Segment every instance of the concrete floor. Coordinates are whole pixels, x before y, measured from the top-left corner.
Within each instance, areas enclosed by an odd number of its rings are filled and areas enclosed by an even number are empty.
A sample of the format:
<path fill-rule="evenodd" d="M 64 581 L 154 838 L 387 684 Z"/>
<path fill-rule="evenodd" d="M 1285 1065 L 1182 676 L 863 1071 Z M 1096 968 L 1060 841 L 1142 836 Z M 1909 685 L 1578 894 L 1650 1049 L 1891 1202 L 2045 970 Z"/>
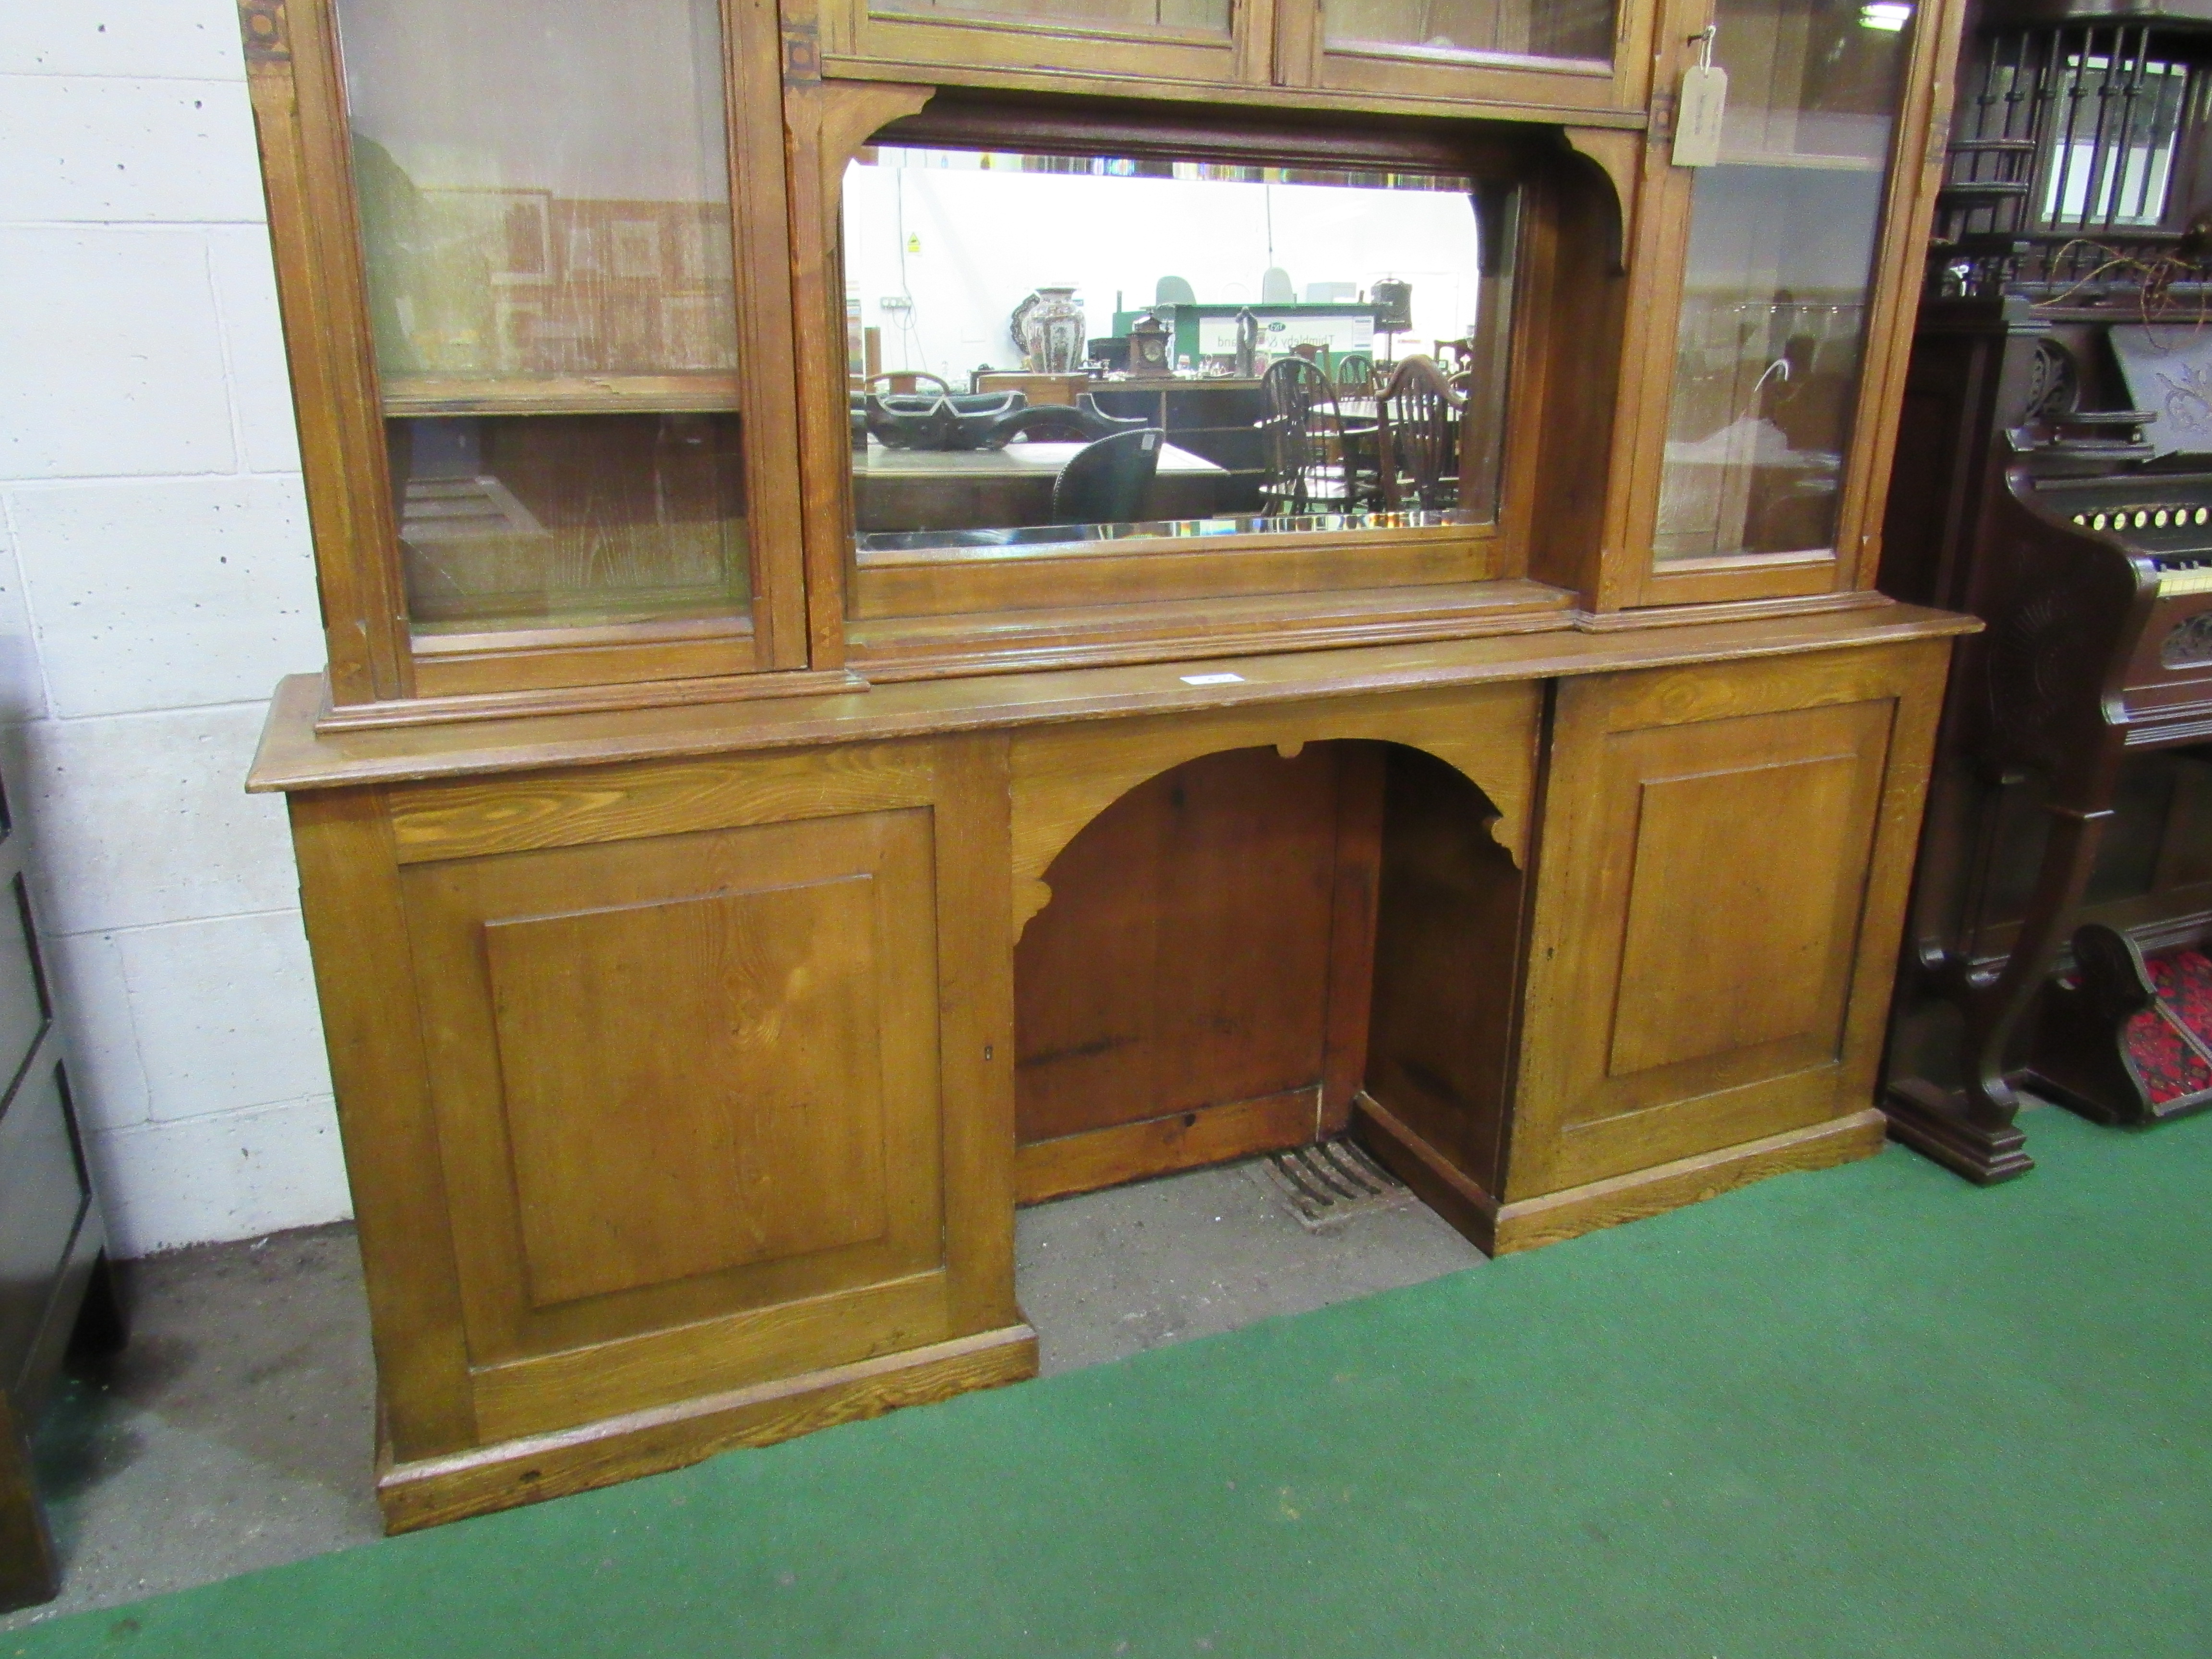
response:
<path fill-rule="evenodd" d="M 382 1534 L 370 1484 L 374 1382 L 357 1251 L 350 1226 L 337 1225 L 184 1251 L 126 1266 L 133 1340 L 120 1356 L 76 1369 L 41 1427 L 37 1450 L 65 1580 L 57 1601 L 0 1620 L 0 1630 L 149 1595 L 375 1540 Z M 1046 1376 L 1437 1276 L 1483 1258 L 1418 1202 L 1353 1216 L 1321 1232 L 1306 1231 L 1253 1165 L 1226 1166 L 1025 1209 L 1018 1220 L 1018 1280 L 1022 1304 L 1039 1334 Z"/>

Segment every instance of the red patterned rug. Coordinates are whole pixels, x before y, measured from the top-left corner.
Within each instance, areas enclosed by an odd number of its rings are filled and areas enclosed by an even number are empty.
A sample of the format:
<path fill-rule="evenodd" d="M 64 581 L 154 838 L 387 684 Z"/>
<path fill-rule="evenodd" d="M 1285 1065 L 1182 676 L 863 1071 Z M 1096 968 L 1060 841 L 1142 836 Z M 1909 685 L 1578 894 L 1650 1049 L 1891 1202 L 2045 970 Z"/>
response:
<path fill-rule="evenodd" d="M 2203 950 L 2190 948 L 2164 952 L 2146 959 L 2159 1000 L 2132 1018 L 2126 1035 L 2130 1054 L 2143 1079 L 2152 1103 L 2156 1107 L 2212 1089 L 2212 960 Z"/>

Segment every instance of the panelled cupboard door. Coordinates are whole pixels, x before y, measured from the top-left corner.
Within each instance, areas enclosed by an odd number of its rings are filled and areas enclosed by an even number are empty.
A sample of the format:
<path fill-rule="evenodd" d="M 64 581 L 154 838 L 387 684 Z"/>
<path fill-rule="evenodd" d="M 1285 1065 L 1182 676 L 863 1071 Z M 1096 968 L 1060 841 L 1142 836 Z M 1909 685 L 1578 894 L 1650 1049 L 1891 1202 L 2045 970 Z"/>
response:
<path fill-rule="evenodd" d="M 1005 788 L 985 741 L 649 765 L 420 788 L 394 797 L 391 813 L 477 1439 L 496 1442 L 915 1347 L 1012 1321 L 1002 1240 L 1012 1197 L 1007 1156 L 994 1176 L 961 1147 L 994 1103 L 976 1031 L 1004 1018 L 1004 908 L 987 958 L 976 955 L 991 907 L 966 890 Z"/>
<path fill-rule="evenodd" d="M 1948 644 L 1940 641 L 1777 660 L 1702 665 L 1566 682 L 1560 691 L 1541 851 L 1509 1198 L 1529 1197 L 1812 1126 L 1869 1106 Z"/>

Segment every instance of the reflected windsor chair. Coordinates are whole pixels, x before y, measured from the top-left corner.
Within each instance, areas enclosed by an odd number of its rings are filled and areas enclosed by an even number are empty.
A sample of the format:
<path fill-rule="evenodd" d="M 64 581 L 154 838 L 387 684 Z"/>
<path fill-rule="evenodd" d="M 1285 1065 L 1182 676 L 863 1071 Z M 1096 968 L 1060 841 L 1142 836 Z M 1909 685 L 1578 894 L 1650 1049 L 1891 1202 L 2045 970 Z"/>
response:
<path fill-rule="evenodd" d="M 1313 512 L 1352 512 L 1372 498 L 1374 482 L 1370 466 L 1362 465 L 1361 447 L 1373 438 L 1374 428 L 1347 424 L 1338 404 L 1336 386 L 1311 361 L 1291 356 L 1272 363 L 1261 379 L 1265 415 L 1259 423 L 1266 441 L 1268 474 L 1261 491 L 1269 516 L 1297 516 Z"/>
<path fill-rule="evenodd" d="M 1384 504 L 1392 510 L 1445 511 L 1459 507 L 1462 439 L 1468 399 L 1430 358 L 1416 355 L 1402 361 L 1392 374 L 1379 398 L 1381 477 Z"/>

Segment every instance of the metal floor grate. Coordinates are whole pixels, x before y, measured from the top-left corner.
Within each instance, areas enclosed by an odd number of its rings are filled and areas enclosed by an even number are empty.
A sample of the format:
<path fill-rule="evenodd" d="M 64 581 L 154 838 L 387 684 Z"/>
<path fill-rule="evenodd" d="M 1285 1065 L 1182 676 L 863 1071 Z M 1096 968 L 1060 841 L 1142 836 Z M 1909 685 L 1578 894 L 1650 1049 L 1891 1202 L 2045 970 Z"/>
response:
<path fill-rule="evenodd" d="M 1360 1215 L 1402 1207 L 1413 1200 L 1407 1188 L 1349 1139 L 1339 1139 L 1267 1156 L 1249 1166 L 1255 1180 L 1285 1205 L 1304 1228 L 1314 1231 L 1333 1227 Z"/>

